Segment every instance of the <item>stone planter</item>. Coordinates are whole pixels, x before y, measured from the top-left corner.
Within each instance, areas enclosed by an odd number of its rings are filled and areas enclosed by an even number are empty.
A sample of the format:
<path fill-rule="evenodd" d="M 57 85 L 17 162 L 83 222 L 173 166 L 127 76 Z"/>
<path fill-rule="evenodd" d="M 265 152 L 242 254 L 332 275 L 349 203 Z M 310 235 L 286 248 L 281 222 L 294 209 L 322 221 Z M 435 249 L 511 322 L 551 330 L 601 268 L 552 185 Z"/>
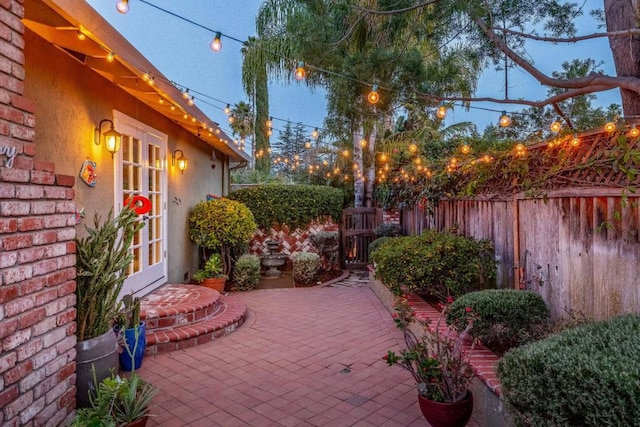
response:
<path fill-rule="evenodd" d="M 95 380 L 99 383 L 104 379 L 110 376 L 112 371 L 117 373 L 118 365 L 118 346 L 116 334 L 111 329 L 106 333 L 91 339 L 76 343 L 76 384 L 77 392 L 76 403 L 78 408 L 84 408 L 89 406 L 89 391 L 94 388 L 94 379 L 93 370 L 95 367 Z"/>

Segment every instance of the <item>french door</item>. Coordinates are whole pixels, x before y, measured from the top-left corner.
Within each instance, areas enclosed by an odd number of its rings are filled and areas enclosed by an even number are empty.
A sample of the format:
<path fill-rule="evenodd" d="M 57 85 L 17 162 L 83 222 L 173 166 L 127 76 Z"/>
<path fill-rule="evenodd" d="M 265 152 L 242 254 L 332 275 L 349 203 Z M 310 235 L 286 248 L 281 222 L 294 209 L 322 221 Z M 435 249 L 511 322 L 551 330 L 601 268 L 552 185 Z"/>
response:
<path fill-rule="evenodd" d="M 127 199 L 137 196 L 147 197 L 151 203 L 151 210 L 140 218 L 147 224 L 135 235 L 130 249 L 133 254 L 133 261 L 129 268 L 129 275 L 124 284 L 120 296 L 131 293 L 143 295 L 148 293 L 167 282 L 166 226 L 167 212 L 167 175 L 166 166 L 167 136 L 150 127 L 139 122 L 134 119 L 116 111 L 114 113 L 116 130 L 122 134 L 122 143 L 115 162 L 115 210 L 119 213 Z"/>

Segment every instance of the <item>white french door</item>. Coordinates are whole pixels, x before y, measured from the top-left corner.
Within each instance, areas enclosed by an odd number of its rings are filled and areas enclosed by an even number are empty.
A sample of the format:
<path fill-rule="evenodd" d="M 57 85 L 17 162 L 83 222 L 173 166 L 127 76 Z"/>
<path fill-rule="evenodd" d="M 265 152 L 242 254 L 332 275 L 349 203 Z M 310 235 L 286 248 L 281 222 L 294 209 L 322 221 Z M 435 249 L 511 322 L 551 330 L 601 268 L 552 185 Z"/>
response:
<path fill-rule="evenodd" d="M 131 293 L 142 295 L 149 293 L 167 281 L 166 231 L 167 209 L 167 176 L 166 165 L 167 135 L 114 110 L 115 129 L 122 134 L 122 143 L 115 162 L 115 204 L 117 213 L 121 210 L 125 201 L 136 196 L 147 197 L 151 203 L 151 210 L 140 217 L 147 224 L 135 235 L 131 248 L 133 255 L 133 261 L 129 269 L 129 275 L 124 284 L 120 296 Z"/>

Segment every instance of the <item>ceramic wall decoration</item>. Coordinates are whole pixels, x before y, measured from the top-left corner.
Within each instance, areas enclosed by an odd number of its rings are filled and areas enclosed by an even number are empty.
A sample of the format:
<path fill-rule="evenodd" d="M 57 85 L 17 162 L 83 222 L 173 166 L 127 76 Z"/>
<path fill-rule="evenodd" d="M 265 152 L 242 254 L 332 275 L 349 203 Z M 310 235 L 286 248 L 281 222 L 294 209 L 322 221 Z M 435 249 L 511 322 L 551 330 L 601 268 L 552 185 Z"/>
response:
<path fill-rule="evenodd" d="M 86 160 L 82 165 L 79 176 L 84 183 L 91 187 L 95 186 L 97 182 L 97 175 L 96 170 L 97 166 L 96 163 L 90 160 Z"/>

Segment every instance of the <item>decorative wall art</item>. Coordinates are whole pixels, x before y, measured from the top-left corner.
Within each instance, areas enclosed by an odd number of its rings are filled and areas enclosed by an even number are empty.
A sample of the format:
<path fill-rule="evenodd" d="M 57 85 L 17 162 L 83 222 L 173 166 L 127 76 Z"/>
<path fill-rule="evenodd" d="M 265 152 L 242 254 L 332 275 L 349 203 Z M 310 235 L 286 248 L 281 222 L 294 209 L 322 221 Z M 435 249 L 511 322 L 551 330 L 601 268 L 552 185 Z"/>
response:
<path fill-rule="evenodd" d="M 86 160 L 82 165 L 80 171 L 79 176 L 84 183 L 91 187 L 95 186 L 97 182 L 97 175 L 96 171 L 97 167 L 96 163 L 90 160 Z"/>

